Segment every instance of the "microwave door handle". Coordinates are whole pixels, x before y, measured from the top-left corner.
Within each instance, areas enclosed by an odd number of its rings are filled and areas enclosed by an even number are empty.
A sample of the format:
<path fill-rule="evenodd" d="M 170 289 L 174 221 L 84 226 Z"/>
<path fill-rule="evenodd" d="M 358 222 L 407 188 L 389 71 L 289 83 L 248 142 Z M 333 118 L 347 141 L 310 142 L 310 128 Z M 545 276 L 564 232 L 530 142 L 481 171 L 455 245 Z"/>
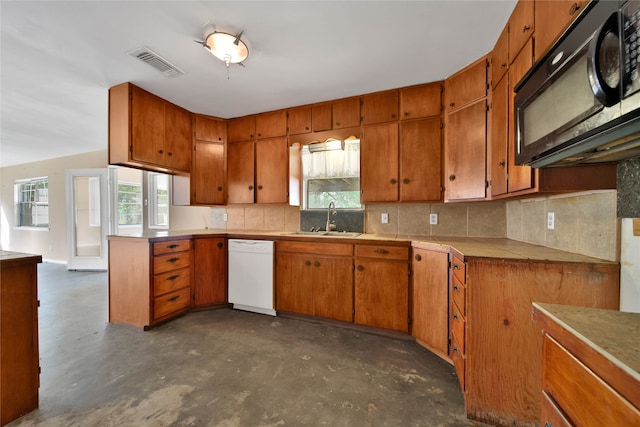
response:
<path fill-rule="evenodd" d="M 620 49 L 619 13 L 615 12 L 608 18 L 596 32 L 590 42 L 587 61 L 588 77 L 591 89 L 596 99 L 603 105 L 607 107 L 613 106 L 620 101 L 620 95 L 621 63 L 620 58 L 621 54 Z M 615 72 L 611 72 L 610 67 L 613 67 Z M 611 55 L 612 50 L 618 54 Z M 607 75 L 602 75 L 604 71 Z M 614 64 L 610 64 L 613 60 Z"/>

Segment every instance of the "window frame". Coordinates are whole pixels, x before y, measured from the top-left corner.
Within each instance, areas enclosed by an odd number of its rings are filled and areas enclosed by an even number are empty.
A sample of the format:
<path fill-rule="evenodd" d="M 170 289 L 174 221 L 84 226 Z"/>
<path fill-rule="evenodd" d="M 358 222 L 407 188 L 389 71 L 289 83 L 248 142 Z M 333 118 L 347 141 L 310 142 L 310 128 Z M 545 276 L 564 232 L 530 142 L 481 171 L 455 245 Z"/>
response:
<path fill-rule="evenodd" d="M 50 230 L 49 197 L 49 181 L 48 176 L 42 176 L 31 178 L 14 180 L 14 207 L 15 211 L 14 228 L 37 230 Z M 36 225 L 31 224 L 24 225 L 23 220 L 24 216 L 23 205 L 28 203 L 35 206 L 36 212 L 31 214 L 31 219 L 36 218 Z M 23 199 L 25 185 L 34 185 L 33 194 L 33 201 Z M 38 225 L 38 218 L 46 215 L 46 223 L 42 223 L 42 225 Z M 46 190 L 46 202 L 40 201 L 42 190 Z M 46 189 L 39 189 L 38 186 L 41 183 L 45 183 Z M 38 213 L 39 208 L 45 210 L 47 213 Z"/>

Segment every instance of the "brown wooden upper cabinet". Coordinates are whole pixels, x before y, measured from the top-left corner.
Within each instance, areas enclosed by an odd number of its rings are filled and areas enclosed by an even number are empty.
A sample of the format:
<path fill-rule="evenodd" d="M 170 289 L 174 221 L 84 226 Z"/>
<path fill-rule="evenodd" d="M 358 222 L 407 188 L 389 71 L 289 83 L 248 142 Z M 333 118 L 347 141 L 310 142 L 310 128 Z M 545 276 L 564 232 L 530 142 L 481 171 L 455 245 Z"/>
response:
<path fill-rule="evenodd" d="M 312 129 L 314 132 L 330 130 L 332 129 L 332 114 L 333 110 L 331 102 L 325 102 L 327 103 L 316 104 L 312 106 Z"/>
<path fill-rule="evenodd" d="M 333 113 L 332 128 L 336 129 L 360 126 L 360 101 L 359 97 L 352 97 L 333 101 L 332 105 Z"/>
<path fill-rule="evenodd" d="M 362 124 L 366 125 L 394 121 L 398 121 L 399 99 L 399 94 L 398 90 L 392 90 L 390 91 L 378 92 L 365 95 L 362 96 L 362 102 L 361 106 L 362 110 Z"/>
<path fill-rule="evenodd" d="M 411 119 L 440 115 L 442 110 L 442 91 L 443 89 L 442 82 L 435 82 L 427 84 L 403 88 L 399 90 L 400 110 L 400 120 Z"/>
<path fill-rule="evenodd" d="M 496 88 L 507 71 L 509 67 L 510 60 L 509 59 L 509 25 L 507 24 L 500 35 L 491 53 L 490 66 L 491 64 L 491 84 L 492 90 Z"/>
<path fill-rule="evenodd" d="M 128 166 L 174 174 L 189 173 L 191 169 L 192 117 L 190 112 L 130 83 L 124 83 L 109 89 L 109 164 Z"/>
<path fill-rule="evenodd" d="M 535 60 L 539 60 L 561 34 L 569 25 L 584 9 L 588 0 L 559 0 L 555 1 L 535 1 L 534 19 L 536 26 L 534 35 L 535 43 Z"/>
<path fill-rule="evenodd" d="M 308 133 L 312 131 L 312 106 L 303 106 L 301 107 L 292 108 L 287 111 L 288 127 L 288 133 L 292 135 L 303 134 Z"/>
<path fill-rule="evenodd" d="M 221 143 L 225 141 L 226 129 L 226 124 L 224 120 L 198 114 L 194 114 L 195 140 L 210 142 L 219 142 Z"/>
<path fill-rule="evenodd" d="M 254 140 L 256 137 L 256 115 L 251 115 L 230 119 L 228 120 L 227 135 L 228 141 L 232 142 Z"/>
<path fill-rule="evenodd" d="M 286 136 L 287 132 L 287 113 L 286 109 L 258 114 L 256 116 L 255 123 L 256 139 L 262 139 Z"/>
<path fill-rule="evenodd" d="M 540 1 L 535 2 L 532 0 L 521 0 L 517 2 L 508 22 L 509 32 L 509 61 L 512 62 L 531 37 L 534 32 L 534 3 L 537 5 Z"/>
<path fill-rule="evenodd" d="M 468 104 L 486 97 L 487 93 L 487 87 L 486 83 L 487 77 L 487 64 L 484 56 L 482 59 L 475 62 L 445 80 L 445 95 L 446 99 L 445 106 L 446 111 L 450 112 L 461 108 Z"/>
<path fill-rule="evenodd" d="M 232 204 L 254 203 L 254 183 L 255 169 L 254 165 L 255 141 L 243 141 L 227 145 L 227 162 L 228 166 L 227 179 L 228 184 L 227 203 Z"/>

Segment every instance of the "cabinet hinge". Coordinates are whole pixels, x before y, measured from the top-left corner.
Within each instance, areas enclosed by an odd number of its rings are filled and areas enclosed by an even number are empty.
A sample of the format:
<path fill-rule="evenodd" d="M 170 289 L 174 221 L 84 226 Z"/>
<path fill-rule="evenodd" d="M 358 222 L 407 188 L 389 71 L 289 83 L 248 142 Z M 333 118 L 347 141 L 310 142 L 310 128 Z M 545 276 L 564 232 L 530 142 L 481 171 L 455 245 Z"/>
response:
<path fill-rule="evenodd" d="M 444 187 L 442 186 L 440 186 L 440 191 L 441 193 L 444 192 Z"/>
<path fill-rule="evenodd" d="M 130 153 L 133 153 L 133 146 L 134 145 L 130 144 L 129 149 Z"/>
<path fill-rule="evenodd" d="M 486 111 L 488 112 L 490 110 L 490 106 L 488 103 L 486 106 Z"/>
<path fill-rule="evenodd" d="M 409 325 L 410 324 L 412 323 L 412 320 L 410 316 L 409 316 L 407 320 Z"/>
<path fill-rule="evenodd" d="M 440 126 L 441 131 L 444 127 L 444 124 L 441 120 L 440 125 Z"/>
<path fill-rule="evenodd" d="M 286 112 L 286 117 L 289 118 L 289 111 Z"/>
<path fill-rule="evenodd" d="M 491 183 L 491 181 L 487 180 L 486 182 L 485 180 L 485 185 L 486 183 L 485 187 L 488 188 L 490 187 Z"/>

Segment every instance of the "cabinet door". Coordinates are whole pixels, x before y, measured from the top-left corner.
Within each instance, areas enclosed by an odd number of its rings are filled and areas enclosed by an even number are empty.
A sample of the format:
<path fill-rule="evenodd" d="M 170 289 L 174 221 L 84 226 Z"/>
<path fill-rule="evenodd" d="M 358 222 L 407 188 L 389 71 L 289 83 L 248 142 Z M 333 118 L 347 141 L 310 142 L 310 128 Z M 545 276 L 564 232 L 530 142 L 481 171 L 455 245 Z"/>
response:
<path fill-rule="evenodd" d="M 278 111 L 269 112 L 256 115 L 255 123 L 256 129 L 256 138 L 260 139 L 286 136 L 287 130 L 287 114 L 286 110 L 280 110 Z"/>
<path fill-rule="evenodd" d="M 400 119 L 412 119 L 440 115 L 442 108 L 442 82 L 436 82 L 428 84 L 401 89 L 399 93 L 400 99 Z"/>
<path fill-rule="evenodd" d="M 311 315 L 313 315 L 313 282 L 310 280 L 299 280 L 309 276 L 312 265 L 311 256 L 307 254 L 280 253 L 277 255 L 276 270 L 276 310 Z"/>
<path fill-rule="evenodd" d="M 401 261 L 392 261 L 361 258 L 356 258 L 355 285 L 354 299 L 355 303 L 355 323 L 365 325 L 394 330 L 408 332 L 408 263 Z"/>
<path fill-rule="evenodd" d="M 337 258 L 314 256 L 312 263 L 310 267 L 313 271 L 312 276 L 307 276 L 300 281 L 312 279 L 313 285 L 313 307 L 315 316 L 350 322 L 353 322 L 353 278 L 352 269 L 353 263 L 351 258 Z"/>
<path fill-rule="evenodd" d="M 391 91 L 380 92 L 364 95 L 362 97 L 362 122 L 364 125 L 388 122 L 398 120 L 399 101 L 398 100 L 399 94 L 397 90 Z"/>
<path fill-rule="evenodd" d="M 398 123 L 392 123 L 388 124 L 366 126 L 362 129 L 361 150 L 361 198 L 362 202 L 398 201 Z"/>
<path fill-rule="evenodd" d="M 587 2 L 586 0 L 557 0 L 555 1 L 536 1 L 534 10 L 535 32 L 534 36 L 535 40 L 535 60 L 539 60 L 560 35 L 579 14 L 584 8 Z"/>
<path fill-rule="evenodd" d="M 286 138 L 275 138 L 273 139 L 261 140 L 257 141 L 255 146 L 256 162 L 256 185 L 257 189 L 256 198 L 256 203 L 286 203 L 288 191 L 288 150 Z"/>
<path fill-rule="evenodd" d="M 491 53 L 491 57 L 490 61 L 491 67 L 491 87 L 494 89 L 506 73 L 509 66 L 509 43 L 509 28 L 507 24 L 500 35 Z"/>
<path fill-rule="evenodd" d="M 195 139 L 199 141 L 216 142 L 224 143 L 226 130 L 226 124 L 225 120 L 212 118 L 196 114 L 195 117 Z"/>
<path fill-rule="evenodd" d="M 442 159 L 441 126 L 440 115 L 429 118 L 400 122 L 400 201 L 440 201 L 442 184 Z"/>
<path fill-rule="evenodd" d="M 534 0 L 528 1 L 524 0 L 517 2 L 515 7 L 509 20 L 509 59 L 511 63 L 513 60 L 531 37 L 534 32 Z"/>
<path fill-rule="evenodd" d="M 510 88 L 509 93 L 508 123 L 510 124 L 508 132 L 508 192 L 514 192 L 529 189 L 534 187 L 535 183 L 535 175 L 531 166 L 516 166 L 515 161 L 515 132 L 513 125 L 515 122 L 515 115 L 513 107 L 515 94 L 512 89 L 522 78 L 531 67 L 533 63 L 533 41 L 531 38 L 527 44 L 513 62 L 509 70 L 509 84 Z"/>
<path fill-rule="evenodd" d="M 345 128 L 350 127 L 355 127 L 360 125 L 360 99 L 357 97 L 353 97 L 333 102 L 333 129 Z"/>
<path fill-rule="evenodd" d="M 323 103 L 321 104 L 313 105 L 312 110 L 312 128 L 314 132 L 323 131 L 332 129 L 332 124 L 333 120 L 332 111 L 333 111 L 331 103 Z"/>
<path fill-rule="evenodd" d="M 288 110 L 288 131 L 290 135 L 301 134 L 307 133 L 311 132 L 312 120 L 312 107 L 307 106 L 305 107 L 301 107 L 293 108 Z"/>
<path fill-rule="evenodd" d="M 507 193 L 507 151 L 509 127 L 508 118 L 509 112 L 508 112 L 509 90 L 508 78 L 503 78 L 495 88 L 492 94 L 490 121 L 491 136 L 490 141 L 490 158 L 487 172 L 490 174 L 491 194 L 493 196 L 501 195 Z"/>
<path fill-rule="evenodd" d="M 163 164 L 164 156 L 165 122 L 165 107 L 166 101 L 133 85 L 132 88 L 132 147 L 131 156 L 133 160 L 159 165 Z"/>
<path fill-rule="evenodd" d="M 481 199 L 485 197 L 486 172 L 486 102 L 483 100 L 448 115 L 444 148 L 445 154 L 445 200 Z"/>
<path fill-rule="evenodd" d="M 205 238 L 201 239 L 194 239 L 194 306 L 207 306 L 227 303 L 227 298 L 226 274 L 227 266 L 227 250 L 225 238 Z"/>
<path fill-rule="evenodd" d="M 164 164 L 171 169 L 179 171 L 187 172 L 191 171 L 192 122 L 191 113 L 188 111 L 170 103 L 165 103 L 165 131 Z"/>
<path fill-rule="evenodd" d="M 256 118 L 255 114 L 250 116 L 247 116 L 231 119 L 228 122 L 227 137 L 229 142 L 247 141 L 255 139 L 256 130 Z"/>
<path fill-rule="evenodd" d="M 453 111 L 482 98 L 487 96 L 487 60 L 484 58 L 477 61 L 445 80 L 445 107 L 447 112 Z"/>
<path fill-rule="evenodd" d="M 191 185 L 191 204 L 221 205 L 225 203 L 224 164 L 224 144 L 194 141 L 194 149 L 193 168 L 190 181 Z"/>
<path fill-rule="evenodd" d="M 228 150 L 227 157 L 228 169 L 227 173 L 228 191 L 227 200 L 229 204 L 240 203 L 254 203 L 254 141 L 241 142 L 228 144 L 227 149 Z"/>
<path fill-rule="evenodd" d="M 413 283 L 412 290 L 412 335 L 421 343 L 440 356 L 446 356 L 448 352 L 448 253 L 432 251 L 413 247 L 412 276 Z"/>

